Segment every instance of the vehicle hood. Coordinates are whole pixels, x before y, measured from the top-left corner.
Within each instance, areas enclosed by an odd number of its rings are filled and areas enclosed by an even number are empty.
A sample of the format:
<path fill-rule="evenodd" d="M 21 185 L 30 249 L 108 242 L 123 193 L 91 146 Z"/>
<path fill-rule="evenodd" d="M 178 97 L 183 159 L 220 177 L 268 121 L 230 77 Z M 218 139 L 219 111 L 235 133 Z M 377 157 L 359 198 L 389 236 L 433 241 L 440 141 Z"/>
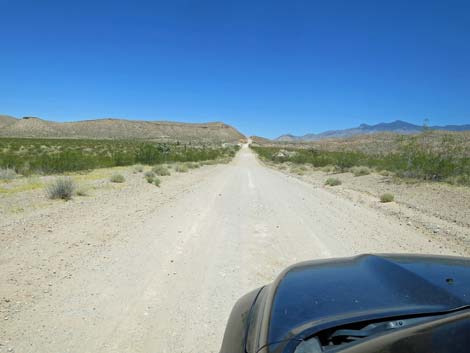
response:
<path fill-rule="evenodd" d="M 421 256 L 414 255 L 362 255 L 357 257 L 300 263 L 285 270 L 268 288 L 269 318 L 265 341 L 268 345 L 291 339 L 301 339 L 324 329 L 354 322 L 398 316 L 446 312 L 470 305 L 470 259 L 455 257 Z"/>

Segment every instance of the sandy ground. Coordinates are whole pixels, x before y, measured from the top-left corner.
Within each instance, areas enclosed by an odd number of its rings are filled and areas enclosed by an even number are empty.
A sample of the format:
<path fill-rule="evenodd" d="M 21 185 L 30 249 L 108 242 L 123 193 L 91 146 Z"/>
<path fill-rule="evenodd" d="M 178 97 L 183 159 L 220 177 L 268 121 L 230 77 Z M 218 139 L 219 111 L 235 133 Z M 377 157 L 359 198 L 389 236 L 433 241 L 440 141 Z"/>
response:
<path fill-rule="evenodd" d="M 378 252 L 394 252 L 467 255 L 469 249 L 456 239 L 425 231 L 405 222 L 396 215 L 397 203 L 381 204 L 371 198 L 362 202 L 343 190 L 326 188 L 320 183 L 300 179 L 262 165 L 248 148 L 244 148 L 229 165 L 209 166 L 183 174 L 164 178 L 161 189 L 146 183 L 142 177 L 129 174 L 127 182 L 121 185 L 104 185 L 86 197 L 76 198 L 70 202 L 46 201 L 39 207 L 33 207 L 19 197 L 4 196 L 0 224 L 0 352 L 104 352 L 218 352 L 227 318 L 236 299 L 248 291 L 269 282 L 286 266 L 302 260 Z M 35 190 L 36 201 L 44 197 Z M 408 208 L 409 212 L 419 213 L 415 208 Z M 10 212 L 20 207 L 22 212 Z M 458 227 L 469 228 L 459 222 Z"/>

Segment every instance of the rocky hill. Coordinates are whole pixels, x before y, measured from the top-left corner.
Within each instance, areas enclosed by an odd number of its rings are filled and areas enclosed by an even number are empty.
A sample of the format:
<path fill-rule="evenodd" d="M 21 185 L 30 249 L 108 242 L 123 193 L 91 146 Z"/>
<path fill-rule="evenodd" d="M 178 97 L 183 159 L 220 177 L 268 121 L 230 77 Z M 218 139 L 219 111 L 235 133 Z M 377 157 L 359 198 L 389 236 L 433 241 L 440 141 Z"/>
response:
<path fill-rule="evenodd" d="M 17 119 L 11 116 L 5 115 L 0 115 L 0 129 L 2 129 L 7 126 L 13 124 L 17 121 Z"/>
<path fill-rule="evenodd" d="M 374 134 L 384 132 L 391 132 L 401 134 L 413 134 L 421 132 L 423 130 L 423 126 L 413 124 L 403 121 L 398 120 L 390 123 L 380 123 L 375 125 L 361 124 L 360 126 L 353 128 L 341 130 L 333 130 L 327 131 L 317 134 L 308 134 L 301 136 L 296 136 L 289 134 L 283 135 L 274 140 L 287 142 L 304 141 L 314 141 L 329 138 L 345 138 L 358 135 L 363 135 Z M 429 128 L 433 130 L 456 131 L 465 131 L 470 130 L 470 124 L 464 125 L 456 125 L 432 126 Z"/>
<path fill-rule="evenodd" d="M 221 122 L 201 123 L 184 123 L 161 121 L 139 121 L 120 119 L 103 119 L 61 123 L 49 121 L 34 117 L 26 117 L 19 119 L 6 116 L 0 116 L 0 137 L 65 138 L 117 139 L 140 139 L 166 141 L 197 142 L 236 142 L 246 137 L 234 128 Z"/>

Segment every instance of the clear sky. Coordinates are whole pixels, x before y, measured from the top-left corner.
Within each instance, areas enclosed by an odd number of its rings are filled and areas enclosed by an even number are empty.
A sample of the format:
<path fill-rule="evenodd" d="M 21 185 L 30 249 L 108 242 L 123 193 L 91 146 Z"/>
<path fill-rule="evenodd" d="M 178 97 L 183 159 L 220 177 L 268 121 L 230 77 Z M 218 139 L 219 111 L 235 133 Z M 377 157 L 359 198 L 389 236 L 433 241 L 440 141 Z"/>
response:
<path fill-rule="evenodd" d="M 38 116 L 49 120 L 64 121 L 109 117 L 197 122 L 204 121 L 224 121 L 237 127 L 244 133 L 272 137 L 285 133 L 301 134 L 400 119 L 420 124 L 428 117 L 431 125 L 470 123 L 470 1 L 438 0 L 340 1 L 336 0 L 234 1 L 175 0 L 157 1 L 98 1 L 0 0 L 0 113 L 18 116 Z"/>

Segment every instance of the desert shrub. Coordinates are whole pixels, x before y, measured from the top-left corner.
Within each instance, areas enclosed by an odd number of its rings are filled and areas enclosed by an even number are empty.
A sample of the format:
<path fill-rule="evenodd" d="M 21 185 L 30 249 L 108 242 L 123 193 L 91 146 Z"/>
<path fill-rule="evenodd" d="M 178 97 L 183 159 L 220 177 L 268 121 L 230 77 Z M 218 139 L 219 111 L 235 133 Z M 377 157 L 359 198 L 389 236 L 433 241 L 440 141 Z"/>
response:
<path fill-rule="evenodd" d="M 325 185 L 331 186 L 335 186 L 340 185 L 342 184 L 341 180 L 340 180 L 336 178 L 329 178 L 325 181 Z"/>
<path fill-rule="evenodd" d="M 154 178 L 156 178 L 152 175 L 149 175 L 145 176 L 146 181 L 151 184 L 154 182 Z"/>
<path fill-rule="evenodd" d="M 195 169 L 200 167 L 200 164 L 196 162 L 190 162 L 186 163 L 186 164 L 189 169 Z"/>
<path fill-rule="evenodd" d="M 296 174 L 301 176 L 305 174 L 306 168 L 304 167 L 305 168 L 297 167 L 293 167 L 291 170 L 292 173 Z"/>
<path fill-rule="evenodd" d="M 390 193 L 385 193 L 380 196 L 380 200 L 382 203 L 386 203 L 394 201 L 394 195 Z"/>
<path fill-rule="evenodd" d="M 152 173 L 153 171 L 156 175 L 163 176 L 168 176 L 171 174 L 169 170 L 166 166 L 161 165 L 157 165 L 152 168 Z"/>
<path fill-rule="evenodd" d="M 328 173 L 331 173 L 335 171 L 335 167 L 331 165 L 328 165 L 321 167 L 321 171 Z"/>
<path fill-rule="evenodd" d="M 393 173 L 387 170 L 380 170 L 379 173 L 381 176 L 392 176 L 393 174 Z"/>
<path fill-rule="evenodd" d="M 15 170 L 8 168 L 0 168 L 0 180 L 9 180 L 13 179 L 17 177 L 17 172 L 16 174 Z"/>
<path fill-rule="evenodd" d="M 175 171 L 181 173 L 185 173 L 189 171 L 189 169 L 186 165 L 182 164 L 179 164 L 175 166 Z"/>
<path fill-rule="evenodd" d="M 235 146 L 222 147 L 214 145 L 186 145 L 179 143 L 158 143 L 127 140 L 60 139 L 0 138 L 0 168 L 8 168 L 23 175 L 27 175 L 35 173 L 46 174 L 51 174 L 75 171 L 90 170 L 97 168 L 105 168 L 141 164 L 152 165 L 171 162 L 183 163 L 232 158 L 239 148 Z M 140 167 L 136 167 L 136 172 L 140 172 Z"/>
<path fill-rule="evenodd" d="M 158 187 L 160 187 L 161 181 L 157 176 L 153 181 L 154 185 Z"/>
<path fill-rule="evenodd" d="M 353 168 L 366 167 L 370 169 L 383 170 L 382 174 L 388 172 L 399 177 L 406 179 L 441 181 L 448 181 L 452 183 L 462 183 L 468 185 L 467 181 L 470 174 L 470 142 L 464 135 L 434 134 L 427 132 L 414 136 L 402 136 L 393 142 L 387 150 L 375 148 L 363 149 L 364 145 L 343 145 L 335 151 L 317 148 L 291 148 L 250 146 L 262 159 L 279 163 L 278 157 L 280 150 L 284 151 L 282 161 L 297 164 L 310 164 L 317 168 L 323 167 L 334 164 L 339 172 L 344 172 Z M 358 168 L 359 175 L 365 175 Z"/>
<path fill-rule="evenodd" d="M 46 192 L 47 196 L 51 199 L 59 199 L 70 200 L 72 197 L 76 186 L 72 179 L 67 177 L 61 177 L 56 179 L 52 182 L 46 186 Z"/>
<path fill-rule="evenodd" d="M 152 171 L 147 171 L 144 173 L 144 177 L 148 178 L 149 177 L 153 178 L 155 175 L 156 174 Z"/>
<path fill-rule="evenodd" d="M 110 178 L 110 181 L 114 183 L 123 183 L 125 180 L 124 176 L 121 174 L 117 173 L 113 173 Z"/>
<path fill-rule="evenodd" d="M 371 171 L 370 170 L 368 167 L 362 166 L 355 166 L 350 169 L 350 170 L 356 177 L 360 176 L 369 175 Z"/>
<path fill-rule="evenodd" d="M 144 168 L 143 165 L 139 164 L 138 164 L 134 166 L 134 173 L 138 173 L 143 172 Z"/>

